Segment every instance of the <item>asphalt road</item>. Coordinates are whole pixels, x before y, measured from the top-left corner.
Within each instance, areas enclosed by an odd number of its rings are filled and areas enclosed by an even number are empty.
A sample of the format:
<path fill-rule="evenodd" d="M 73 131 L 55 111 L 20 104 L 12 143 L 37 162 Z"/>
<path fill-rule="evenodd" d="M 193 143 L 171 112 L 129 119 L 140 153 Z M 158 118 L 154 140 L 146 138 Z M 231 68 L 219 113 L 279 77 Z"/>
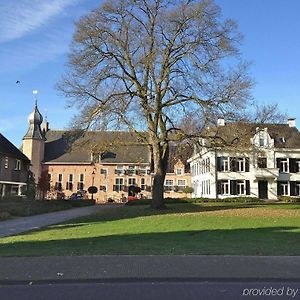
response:
<path fill-rule="evenodd" d="M 162 281 L 104 281 L 100 282 L 94 281 L 74 281 L 64 282 L 60 281 L 46 282 L 8 282 L 0 284 L 0 299 L 6 299 L 13 300 L 18 299 L 27 300 L 37 300 L 41 299 L 46 300 L 66 300 L 70 299 L 75 300 L 124 300 L 128 299 L 133 300 L 156 300 L 160 299 L 167 300 L 209 300 L 220 299 L 224 300 L 255 299 L 300 299 L 300 282 L 286 281 L 244 281 L 207 281 L 203 280 L 199 281 L 170 281 L 166 280 Z"/>

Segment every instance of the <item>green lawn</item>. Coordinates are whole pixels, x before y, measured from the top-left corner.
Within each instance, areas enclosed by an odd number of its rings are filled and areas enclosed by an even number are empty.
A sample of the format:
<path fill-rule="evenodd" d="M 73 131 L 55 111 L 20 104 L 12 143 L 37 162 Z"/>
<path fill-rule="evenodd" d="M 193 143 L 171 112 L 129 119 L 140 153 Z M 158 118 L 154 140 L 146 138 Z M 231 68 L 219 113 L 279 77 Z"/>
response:
<path fill-rule="evenodd" d="M 270 255 L 300 255 L 300 204 L 269 204 L 265 205 L 220 203 L 208 204 L 169 204 L 168 209 L 162 212 L 156 212 L 145 206 L 124 206 L 120 207 L 112 206 L 110 210 L 88 218 L 79 219 L 20 235 L 1 239 L 0 244 L 0 256 L 77 255 L 118 254 L 217 254 Z"/>

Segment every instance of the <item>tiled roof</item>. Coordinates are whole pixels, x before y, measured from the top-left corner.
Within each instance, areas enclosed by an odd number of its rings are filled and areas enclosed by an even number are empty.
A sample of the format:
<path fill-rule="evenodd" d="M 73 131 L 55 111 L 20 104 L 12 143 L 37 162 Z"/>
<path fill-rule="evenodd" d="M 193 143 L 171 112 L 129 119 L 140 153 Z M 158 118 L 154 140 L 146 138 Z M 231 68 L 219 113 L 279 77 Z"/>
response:
<path fill-rule="evenodd" d="M 244 146 L 246 147 L 251 146 L 250 138 L 252 138 L 258 130 L 264 130 L 266 127 L 269 134 L 274 140 L 274 146 L 277 148 L 283 148 L 300 149 L 300 133 L 296 127 L 290 127 L 286 124 L 266 124 L 254 123 L 236 122 L 234 123 L 228 123 L 224 126 L 219 126 L 215 128 L 211 128 L 208 130 L 211 142 L 215 144 L 222 144 L 232 146 Z"/>
<path fill-rule="evenodd" d="M 61 131 L 49 130 L 46 134 L 45 152 L 44 163 L 91 163 L 91 153 L 97 153 L 102 154 L 101 161 L 103 163 L 149 163 L 150 159 L 148 147 L 140 141 L 137 135 L 131 132 L 117 131 L 90 131 L 85 133 L 78 131 Z"/>
<path fill-rule="evenodd" d="M 1 134 L 0 135 L 0 154 L 12 157 L 23 160 L 28 161 L 30 160 L 16 147 L 7 139 Z"/>

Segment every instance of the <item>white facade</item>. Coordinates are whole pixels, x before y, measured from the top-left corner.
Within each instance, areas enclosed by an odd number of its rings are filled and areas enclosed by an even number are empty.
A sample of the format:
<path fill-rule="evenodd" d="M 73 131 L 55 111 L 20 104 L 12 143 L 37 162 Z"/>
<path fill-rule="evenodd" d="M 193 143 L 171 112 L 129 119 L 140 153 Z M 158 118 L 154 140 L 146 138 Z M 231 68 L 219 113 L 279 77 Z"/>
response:
<path fill-rule="evenodd" d="M 255 133 L 250 140 L 250 146 L 242 151 L 237 148 L 208 148 L 205 144 L 205 140 L 202 140 L 202 146 L 197 150 L 195 149 L 193 157 L 188 160 L 191 166 L 192 186 L 194 189 L 193 197 L 214 198 L 221 198 L 239 196 L 243 196 L 256 197 L 264 199 L 277 199 L 279 195 L 295 196 L 299 196 L 300 192 L 300 149 L 287 147 L 273 147 L 276 143 L 269 133 L 267 128 L 257 128 Z M 284 145 L 285 140 L 282 136 L 280 145 Z M 224 123 L 220 126 L 227 126 Z"/>

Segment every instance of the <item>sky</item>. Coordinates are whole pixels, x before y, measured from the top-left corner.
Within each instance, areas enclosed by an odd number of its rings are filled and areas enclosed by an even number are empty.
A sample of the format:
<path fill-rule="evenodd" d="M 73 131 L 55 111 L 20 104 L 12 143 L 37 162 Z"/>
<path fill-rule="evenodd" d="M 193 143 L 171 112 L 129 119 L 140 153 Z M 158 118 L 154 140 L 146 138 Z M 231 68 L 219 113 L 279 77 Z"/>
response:
<path fill-rule="evenodd" d="M 75 28 L 75 21 L 102 3 L 98 0 L 14 0 L 10 1 L 0 0 L 0 132 L 19 147 L 28 127 L 27 118 L 34 105 L 34 99 L 33 90 L 38 90 L 38 106 L 41 113 L 47 117 L 51 129 L 63 129 L 68 127 L 72 116 L 76 113 L 76 109 L 67 109 L 65 98 L 56 91 L 55 86 L 63 74 L 66 66 L 69 47 Z M 300 20 L 299 16 L 300 6 L 300 0 L 214 0 L 221 8 L 223 17 L 235 20 L 238 24 L 240 32 L 245 36 L 240 49 L 244 59 L 251 62 L 250 74 L 256 83 L 252 91 L 253 98 L 261 104 L 278 103 L 281 110 L 287 113 L 289 117 L 296 117 L 300 125 L 300 111 L 298 107 L 300 96 Z"/>

